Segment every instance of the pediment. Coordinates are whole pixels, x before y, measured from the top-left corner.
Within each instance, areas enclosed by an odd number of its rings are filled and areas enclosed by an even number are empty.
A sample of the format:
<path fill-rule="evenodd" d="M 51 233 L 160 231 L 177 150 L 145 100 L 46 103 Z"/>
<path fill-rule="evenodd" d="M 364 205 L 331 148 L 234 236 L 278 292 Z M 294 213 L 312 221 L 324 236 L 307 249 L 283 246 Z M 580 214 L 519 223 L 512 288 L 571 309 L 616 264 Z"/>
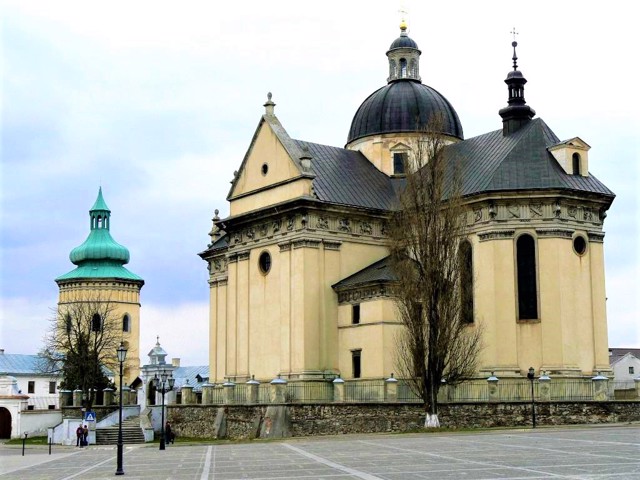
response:
<path fill-rule="evenodd" d="M 303 173 L 299 163 L 299 158 L 302 154 L 274 116 L 264 115 L 261 119 L 240 167 L 235 176 L 227 199 L 231 201 L 235 198 L 265 189 L 301 177 Z"/>

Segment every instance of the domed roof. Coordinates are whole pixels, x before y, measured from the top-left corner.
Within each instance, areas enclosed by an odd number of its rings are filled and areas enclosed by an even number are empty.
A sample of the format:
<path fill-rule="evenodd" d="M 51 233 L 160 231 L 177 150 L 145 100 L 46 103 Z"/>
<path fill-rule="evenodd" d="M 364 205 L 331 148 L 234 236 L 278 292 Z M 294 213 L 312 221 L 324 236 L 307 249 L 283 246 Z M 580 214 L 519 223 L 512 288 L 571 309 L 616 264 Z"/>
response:
<path fill-rule="evenodd" d="M 92 278 L 119 278 L 144 283 L 143 279 L 126 269 L 123 265 L 129 262 L 130 254 L 128 249 L 114 240 L 110 233 L 111 213 L 103 198 L 100 187 L 97 199 L 90 211 L 90 233 L 82 244 L 72 250 L 69 256 L 71 262 L 77 266 L 74 270 L 56 278 L 56 282 Z"/>
<path fill-rule="evenodd" d="M 441 133 L 458 138 L 463 140 L 463 130 L 458 115 L 447 99 L 434 89 L 417 81 L 402 80 L 392 82 L 371 94 L 362 104 L 357 111 L 352 121 L 347 143 L 371 135 L 388 133 L 411 132 L 419 132 L 424 130 L 433 114 L 437 112 L 442 113 L 443 128 Z"/>
<path fill-rule="evenodd" d="M 398 48 L 413 48 L 418 49 L 417 43 L 406 35 L 402 35 L 395 40 L 394 40 L 388 50 L 392 50 Z"/>
<path fill-rule="evenodd" d="M 78 265 L 84 261 L 99 260 L 106 260 L 116 262 L 120 264 L 125 264 L 129 262 L 130 256 L 128 249 L 115 241 L 110 234 L 109 230 L 105 229 L 93 229 L 86 240 L 79 246 L 73 249 L 70 254 L 70 259 L 73 264 Z"/>

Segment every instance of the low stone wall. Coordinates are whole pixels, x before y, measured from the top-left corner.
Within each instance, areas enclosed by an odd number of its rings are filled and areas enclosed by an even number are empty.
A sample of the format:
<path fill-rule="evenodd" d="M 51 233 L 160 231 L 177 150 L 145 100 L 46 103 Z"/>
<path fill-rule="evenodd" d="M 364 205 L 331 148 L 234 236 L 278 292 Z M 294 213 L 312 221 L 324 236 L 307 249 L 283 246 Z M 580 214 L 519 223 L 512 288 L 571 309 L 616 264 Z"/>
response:
<path fill-rule="evenodd" d="M 118 410 L 118 406 L 93 406 L 92 409 L 96 414 L 96 418 L 98 422 L 113 412 Z M 66 406 L 62 408 L 62 414 L 63 418 L 82 418 L 83 412 L 81 407 Z"/>
<path fill-rule="evenodd" d="M 287 406 L 291 424 L 290 429 L 292 436 L 331 435 L 354 433 L 385 433 L 410 431 L 422 427 L 424 420 L 424 412 L 421 405 L 413 403 L 384 403 L 344 404 L 332 403 L 328 404 L 293 404 Z M 610 423 L 640 421 L 640 402 L 570 402 L 536 403 L 536 417 L 538 425 L 556 425 Z M 531 426 L 531 404 L 526 402 L 505 403 L 464 403 L 439 405 L 439 418 L 442 426 L 455 429 L 472 428 Z M 200 405 L 170 405 L 168 409 L 168 419 L 177 435 L 195 438 L 215 438 L 218 433 L 213 426 L 220 406 Z M 265 418 L 267 407 L 263 405 L 229 405 L 222 407 L 226 417 L 226 439 L 247 439 L 256 437 Z"/>

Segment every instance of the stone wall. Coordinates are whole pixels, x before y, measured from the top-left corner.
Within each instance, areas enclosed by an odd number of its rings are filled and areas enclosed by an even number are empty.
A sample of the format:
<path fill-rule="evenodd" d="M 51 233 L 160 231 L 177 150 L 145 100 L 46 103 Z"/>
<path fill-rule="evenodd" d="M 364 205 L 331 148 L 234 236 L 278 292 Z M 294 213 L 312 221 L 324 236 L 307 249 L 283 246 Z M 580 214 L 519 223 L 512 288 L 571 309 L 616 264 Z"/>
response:
<path fill-rule="evenodd" d="M 354 433 L 385 433 L 410 431 L 422 427 L 424 420 L 424 412 L 421 405 L 413 403 L 385 403 L 343 404 L 334 403 L 330 404 L 288 404 L 291 436 L 332 435 Z M 536 403 L 537 425 L 556 425 L 610 423 L 640 421 L 640 402 L 570 402 Z M 466 403 L 439 405 L 439 416 L 441 425 L 448 428 L 531 427 L 531 404 L 526 402 L 505 403 Z M 214 438 L 218 435 L 214 428 L 218 406 L 200 405 L 170 405 L 168 409 L 168 419 L 178 436 L 197 438 Z M 226 439 L 247 439 L 256 437 L 264 420 L 267 407 L 263 405 L 228 405 L 223 408 L 226 415 Z"/>
<path fill-rule="evenodd" d="M 105 417 L 113 412 L 118 410 L 118 406 L 93 406 L 92 409 L 96 414 L 96 418 L 97 422 L 101 421 Z M 62 408 L 62 418 L 83 418 L 83 411 L 82 407 L 67 406 Z"/>

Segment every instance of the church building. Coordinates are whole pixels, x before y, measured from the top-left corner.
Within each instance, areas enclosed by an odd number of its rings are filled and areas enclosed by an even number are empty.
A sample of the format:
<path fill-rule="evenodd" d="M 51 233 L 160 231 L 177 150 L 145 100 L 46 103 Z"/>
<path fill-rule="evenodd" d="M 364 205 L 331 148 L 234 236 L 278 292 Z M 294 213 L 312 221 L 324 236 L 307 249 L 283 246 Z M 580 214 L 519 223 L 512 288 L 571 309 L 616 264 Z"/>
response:
<path fill-rule="evenodd" d="M 450 100 L 420 80 L 420 50 L 402 22 L 399 37 L 389 46 L 387 84 L 367 97 L 355 113 L 344 149 L 291 138 L 276 116 L 271 93 L 228 195 L 230 214 L 226 219 L 214 214 L 210 245 L 199 255 L 208 263 L 210 292 L 210 382 L 258 380 L 333 378 L 385 378 L 395 371 L 395 334 L 402 328 L 390 290 L 394 279 L 388 258 L 388 220 L 404 184 L 406 162 L 434 114 L 439 117 L 448 156 L 462 176 L 462 197 L 470 219 L 467 231 L 472 279 L 473 315 L 469 328 L 483 328 L 478 376 L 522 377 L 530 367 L 558 376 L 581 377 L 609 370 L 602 224 L 615 195 L 589 172 L 589 144 L 579 137 L 561 140 L 524 100 L 525 77 L 517 66 L 516 45 L 513 41 L 513 64 L 506 78 L 507 101 L 490 132 L 465 140 L 462 124 Z"/>
<path fill-rule="evenodd" d="M 101 187 L 95 202 L 89 212 L 90 220 L 90 232 L 85 242 L 72 250 L 69 257 L 76 268 L 69 272 L 56 278 L 59 289 L 58 312 L 74 312 L 74 304 L 85 302 L 98 302 L 107 303 L 107 315 L 114 318 L 104 319 L 97 313 L 93 315 L 91 328 L 98 332 L 106 324 L 118 330 L 111 333 L 115 339 L 122 340 L 128 350 L 123 375 L 123 384 L 130 385 L 138 379 L 140 368 L 140 291 L 145 281 L 122 265 L 129 263 L 130 255 L 128 249 L 115 241 L 110 233 L 111 221 L 111 212 L 104 200 Z M 113 353 L 114 364 L 117 364 L 115 347 Z M 116 385 L 120 381 L 116 377 Z"/>

